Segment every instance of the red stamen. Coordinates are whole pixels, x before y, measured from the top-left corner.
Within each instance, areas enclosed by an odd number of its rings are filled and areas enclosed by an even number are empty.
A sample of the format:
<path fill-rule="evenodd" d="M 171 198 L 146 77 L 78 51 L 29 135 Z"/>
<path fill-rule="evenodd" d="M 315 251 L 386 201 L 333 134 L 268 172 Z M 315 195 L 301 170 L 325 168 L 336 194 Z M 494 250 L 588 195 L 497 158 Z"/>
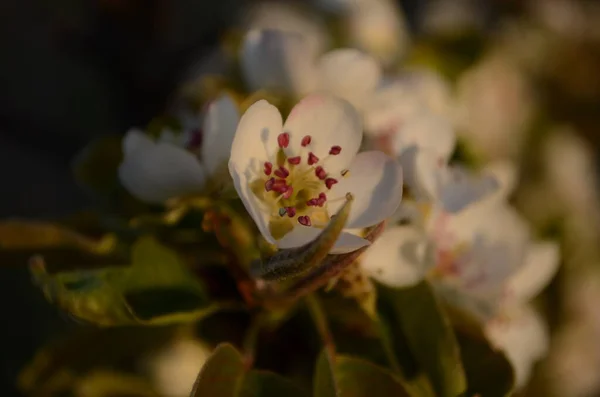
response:
<path fill-rule="evenodd" d="M 290 136 L 289 133 L 281 133 L 283 134 L 279 134 L 277 138 L 278 144 L 280 148 L 287 148 L 289 144 L 290 140 Z"/>
<path fill-rule="evenodd" d="M 318 199 L 314 198 L 313 198 L 309 200 L 308 200 L 306 204 L 309 206 L 318 206 Z"/>
<path fill-rule="evenodd" d="M 265 190 L 268 192 L 274 189 L 275 179 L 273 178 L 269 178 L 265 183 Z"/>
<path fill-rule="evenodd" d="M 327 200 L 327 197 L 325 193 L 320 193 L 319 196 L 318 200 L 317 198 L 317 203 L 319 207 L 323 207 L 323 206 Z"/>
<path fill-rule="evenodd" d="M 319 179 L 323 180 L 327 177 L 327 173 L 326 172 L 322 166 L 318 166 L 315 170 L 315 174 Z"/>
<path fill-rule="evenodd" d="M 317 163 L 319 160 L 319 158 L 311 152 L 309 152 L 308 161 L 308 165 L 312 165 Z"/>
<path fill-rule="evenodd" d="M 301 160 L 301 157 L 299 156 L 295 156 L 297 157 L 291 157 L 287 159 L 288 163 L 293 164 L 291 165 L 296 165 L 300 164 Z"/>
<path fill-rule="evenodd" d="M 277 179 L 279 180 L 274 180 L 274 181 L 271 185 L 271 190 L 275 191 L 279 193 L 283 193 L 287 191 L 288 187 L 285 180 L 281 179 Z"/>
<path fill-rule="evenodd" d="M 298 222 L 302 225 L 307 226 L 311 226 L 311 221 L 309 216 L 302 216 L 298 217 Z"/>
<path fill-rule="evenodd" d="M 336 179 L 332 178 L 328 178 L 325 180 L 325 184 L 328 189 L 331 189 L 333 185 L 338 183 L 338 181 Z"/>
<path fill-rule="evenodd" d="M 330 155 L 337 155 L 341 152 L 342 148 L 341 147 L 336 145 L 337 146 L 332 146 L 329 152 Z"/>
<path fill-rule="evenodd" d="M 264 172 L 267 176 L 271 175 L 272 171 L 272 163 L 268 162 L 265 162 L 264 165 Z"/>
<path fill-rule="evenodd" d="M 294 217 L 296 214 L 296 209 L 293 207 L 287 207 L 286 210 L 288 217 Z"/>
<path fill-rule="evenodd" d="M 308 146 L 311 142 L 312 139 L 310 135 L 308 135 L 304 137 L 301 142 L 301 146 L 304 147 Z"/>
<path fill-rule="evenodd" d="M 281 166 L 273 173 L 277 176 L 277 177 L 285 179 L 288 175 L 289 177 L 289 172 L 285 167 Z"/>
<path fill-rule="evenodd" d="M 294 190 L 292 186 L 287 186 L 287 188 L 283 194 L 283 198 L 285 199 L 289 199 L 293 193 L 293 189 Z"/>

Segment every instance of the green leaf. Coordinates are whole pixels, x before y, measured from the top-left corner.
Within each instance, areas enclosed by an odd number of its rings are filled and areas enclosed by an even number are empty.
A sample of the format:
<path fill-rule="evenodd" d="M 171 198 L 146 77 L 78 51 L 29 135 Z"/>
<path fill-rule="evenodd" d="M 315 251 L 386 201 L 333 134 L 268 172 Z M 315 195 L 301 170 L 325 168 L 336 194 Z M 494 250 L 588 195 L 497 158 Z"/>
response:
<path fill-rule="evenodd" d="M 460 347 L 462 360 L 467 379 L 468 387 L 466 395 L 470 396 L 479 394 L 488 397 L 502 397 L 511 395 L 515 380 L 512 366 L 503 352 L 495 348 L 487 338 L 480 322 L 462 310 L 452 307 L 447 307 L 447 311 L 453 324 L 456 336 Z"/>
<path fill-rule="evenodd" d="M 265 261 L 260 261 L 253 263 L 252 272 L 255 277 L 262 278 L 266 280 L 283 280 L 288 278 L 300 276 L 319 265 L 327 256 L 343 229 L 349 216 L 352 201 L 352 197 L 348 196 L 344 204 L 332 218 L 328 224 L 316 239 L 298 248 L 284 250 L 280 250 Z"/>
<path fill-rule="evenodd" d="M 415 368 L 403 368 L 407 377 L 415 377 L 421 371 L 427 375 L 437 396 L 447 397 L 455 397 L 465 392 L 466 388 L 466 380 L 460 356 L 460 351 L 449 321 L 439 305 L 435 296 L 429 285 L 424 281 L 413 287 L 405 288 L 392 288 L 379 285 L 379 308 L 383 318 L 383 323 L 388 329 L 383 336 L 388 339 L 387 344 L 390 354 L 396 357 L 399 365 L 406 365 L 406 353 L 414 359 Z"/>
<path fill-rule="evenodd" d="M 220 304 L 210 304 L 202 284 L 192 275 L 176 253 L 161 245 L 152 237 L 142 237 L 132 247 L 132 262 L 130 266 L 110 267 L 97 270 L 77 271 L 48 274 L 42 259 L 38 258 L 32 262 L 30 267 L 35 281 L 43 291 L 47 299 L 81 320 L 103 326 L 129 325 L 133 324 L 154 325 L 196 321 L 224 307 Z"/>
<path fill-rule="evenodd" d="M 278 397 L 282 396 L 289 397 L 308 397 L 308 394 L 288 380 L 276 374 L 265 371 L 249 370 L 241 354 L 231 345 L 227 343 L 218 345 L 201 370 L 196 381 L 190 397 Z"/>
<path fill-rule="evenodd" d="M 220 344 L 214 351 L 202 368 L 195 383 L 190 397 L 204 397 L 208 396 L 221 397 L 238 397 L 243 386 L 244 376 L 246 371 L 241 354 L 230 344 Z"/>
<path fill-rule="evenodd" d="M 327 353 L 323 351 L 318 360 L 315 376 L 315 388 L 314 397 L 364 397 L 381 396 L 408 397 L 412 396 L 401 379 L 391 372 L 361 359 L 340 355 L 335 357 L 335 362 L 331 363 Z"/>
<path fill-rule="evenodd" d="M 78 154 L 73 163 L 73 170 L 76 181 L 87 190 L 95 194 L 106 194 L 111 192 L 119 187 L 118 172 L 118 168 L 123 158 L 122 147 L 122 137 L 119 135 L 109 135 L 100 138 L 87 146 Z"/>

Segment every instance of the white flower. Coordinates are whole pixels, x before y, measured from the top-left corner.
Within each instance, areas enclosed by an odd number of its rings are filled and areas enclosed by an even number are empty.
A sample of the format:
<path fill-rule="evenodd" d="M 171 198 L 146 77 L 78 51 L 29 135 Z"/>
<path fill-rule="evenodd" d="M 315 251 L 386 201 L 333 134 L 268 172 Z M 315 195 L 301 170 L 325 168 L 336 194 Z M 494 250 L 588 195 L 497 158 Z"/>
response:
<path fill-rule="evenodd" d="M 509 308 L 485 325 L 485 334 L 495 346 L 504 351 L 513 368 L 515 376 L 515 385 L 517 389 L 523 387 L 529 378 L 533 365 L 547 353 L 549 346 L 549 336 L 545 321 L 535 310 L 528 305 L 522 305 Z"/>
<path fill-rule="evenodd" d="M 421 22 L 424 31 L 428 34 L 435 34 L 450 35 L 474 29 L 480 29 L 485 22 L 484 7 L 480 2 L 469 0 L 434 0 L 436 1 L 427 2 L 422 13 L 423 17 Z"/>
<path fill-rule="evenodd" d="M 462 75 L 457 84 L 458 89 L 455 120 L 459 129 L 468 143 L 480 154 L 489 159 L 513 158 L 519 155 L 526 135 L 526 130 L 532 118 L 534 107 L 532 90 L 527 80 L 515 61 L 505 54 L 498 52 L 485 58 Z"/>
<path fill-rule="evenodd" d="M 189 396 L 191 392 L 197 376 L 210 354 L 209 348 L 196 340 L 187 338 L 182 338 L 174 341 L 146 359 L 141 365 L 150 378 L 155 389 L 159 392 L 161 396 L 170 397 L 180 397 Z"/>
<path fill-rule="evenodd" d="M 237 192 L 265 239 L 281 248 L 298 247 L 314 239 L 328 223 L 331 217 L 344 203 L 347 193 L 351 193 L 354 198 L 347 225 L 349 229 L 366 227 L 377 224 L 392 214 L 400 204 L 402 192 L 402 172 L 397 162 L 380 152 L 365 152 L 357 154 L 362 140 L 362 127 L 360 117 L 349 103 L 334 96 L 323 94 L 312 94 L 295 105 L 284 125 L 279 110 L 263 99 L 252 105 L 242 117 L 238 126 L 232 146 L 229 168 Z M 349 252 L 368 245 L 367 241 L 353 234 L 343 232 L 333 248 L 333 253 Z"/>
<path fill-rule="evenodd" d="M 357 108 L 361 107 L 378 85 L 381 75 L 381 69 L 377 62 L 369 56 L 355 49 L 338 49 L 321 55 L 310 46 L 303 35 L 277 30 L 252 30 L 245 37 L 241 55 L 242 69 L 247 83 L 252 90 L 265 89 L 279 91 L 299 97 L 314 91 L 326 91 L 349 101 Z"/>
<path fill-rule="evenodd" d="M 140 130 L 133 129 L 128 132 L 123 140 L 124 158 L 119 168 L 119 178 L 124 187 L 136 198 L 149 203 L 163 203 L 168 199 L 184 195 L 202 192 L 206 187 L 207 182 L 217 175 L 227 162 L 239 115 L 235 102 L 226 94 L 210 104 L 204 117 L 202 131 L 185 127 L 193 124 L 192 120 L 184 121 L 184 130 L 178 135 L 169 130 L 163 131 L 159 139 L 155 140 Z"/>

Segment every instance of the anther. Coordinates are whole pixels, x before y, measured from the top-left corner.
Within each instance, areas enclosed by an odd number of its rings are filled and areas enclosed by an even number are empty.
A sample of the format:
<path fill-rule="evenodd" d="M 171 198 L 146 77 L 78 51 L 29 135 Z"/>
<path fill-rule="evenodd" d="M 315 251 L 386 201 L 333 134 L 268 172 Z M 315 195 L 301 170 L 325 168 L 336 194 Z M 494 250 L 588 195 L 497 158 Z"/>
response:
<path fill-rule="evenodd" d="M 325 184 L 328 189 L 331 189 L 333 185 L 338 183 L 338 181 L 336 179 L 332 178 L 328 178 L 325 180 Z"/>
<path fill-rule="evenodd" d="M 273 173 L 277 176 L 277 177 L 285 179 L 288 175 L 289 177 L 289 172 L 285 167 L 281 166 Z"/>
<path fill-rule="evenodd" d="M 282 179 L 274 180 L 274 177 L 270 179 L 274 181 L 270 184 L 271 189 L 269 189 L 279 193 L 283 193 L 287 191 L 288 187 L 286 181 Z"/>
<path fill-rule="evenodd" d="M 326 172 L 322 166 L 318 166 L 315 170 L 315 174 L 319 179 L 323 180 L 327 177 L 327 173 Z"/>
<path fill-rule="evenodd" d="M 349 170 L 347 169 L 341 171 L 341 176 L 344 177 L 349 173 Z"/>
<path fill-rule="evenodd" d="M 300 164 L 301 160 L 301 157 L 299 156 L 295 156 L 297 157 L 291 157 L 287 159 L 288 163 L 293 165 L 297 165 Z"/>
<path fill-rule="evenodd" d="M 288 216 L 289 217 L 291 218 L 295 216 L 296 214 L 296 209 L 293 207 L 286 207 L 285 209 Z"/>
<path fill-rule="evenodd" d="M 298 218 L 298 222 L 302 225 L 307 226 L 311 226 L 311 224 L 312 224 L 309 216 L 299 216 Z"/>
<path fill-rule="evenodd" d="M 281 133 L 283 134 L 279 134 L 277 138 L 278 144 L 280 148 L 287 148 L 289 144 L 290 138 L 289 133 Z"/>
<path fill-rule="evenodd" d="M 280 208 L 279 208 L 278 212 L 281 217 L 283 217 L 287 212 L 286 208 L 282 207 Z"/>
<path fill-rule="evenodd" d="M 330 155 L 337 155 L 341 152 L 342 148 L 341 147 L 336 145 L 337 146 L 332 146 L 329 152 Z"/>
<path fill-rule="evenodd" d="M 267 176 L 271 175 L 272 171 L 272 163 L 268 162 L 265 162 L 264 165 L 264 172 Z"/>
<path fill-rule="evenodd" d="M 312 139 L 310 135 L 304 136 L 301 142 L 301 146 L 304 147 L 308 146 L 311 142 Z"/>
<path fill-rule="evenodd" d="M 313 199 L 308 200 L 306 204 L 308 205 L 306 206 L 318 206 L 319 202 L 319 199 L 315 198 L 311 198 Z"/>
<path fill-rule="evenodd" d="M 312 165 L 317 163 L 319 160 L 319 158 L 311 152 L 309 152 L 308 159 L 308 165 Z"/>
<path fill-rule="evenodd" d="M 320 193 L 318 198 L 317 200 L 317 204 L 319 207 L 323 207 L 323 206 L 327 200 L 327 197 L 325 193 Z"/>
<path fill-rule="evenodd" d="M 273 178 L 269 178 L 265 183 L 265 190 L 268 192 L 274 189 L 275 179 Z"/>
<path fill-rule="evenodd" d="M 292 196 L 293 192 L 293 187 L 291 186 L 287 186 L 285 191 L 283 193 L 283 197 L 284 199 L 288 199 Z"/>

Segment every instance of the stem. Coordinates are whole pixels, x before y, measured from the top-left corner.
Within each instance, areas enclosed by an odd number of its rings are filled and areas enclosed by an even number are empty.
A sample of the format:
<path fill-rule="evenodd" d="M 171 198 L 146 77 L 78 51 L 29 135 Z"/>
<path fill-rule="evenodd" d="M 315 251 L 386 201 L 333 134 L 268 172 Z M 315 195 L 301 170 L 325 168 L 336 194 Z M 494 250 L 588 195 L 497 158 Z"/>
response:
<path fill-rule="evenodd" d="M 259 333 L 259 332 L 263 325 L 266 318 L 266 315 L 263 313 L 258 313 L 253 319 L 248 329 L 244 338 L 243 342 L 244 364 L 247 369 L 251 368 L 254 362 Z"/>
<path fill-rule="evenodd" d="M 330 360 L 332 360 L 335 356 L 335 350 L 336 350 L 334 341 L 328 325 L 326 315 L 318 300 L 314 294 L 309 294 L 305 298 L 309 312 L 316 326 L 318 332 L 322 340 Z"/>

